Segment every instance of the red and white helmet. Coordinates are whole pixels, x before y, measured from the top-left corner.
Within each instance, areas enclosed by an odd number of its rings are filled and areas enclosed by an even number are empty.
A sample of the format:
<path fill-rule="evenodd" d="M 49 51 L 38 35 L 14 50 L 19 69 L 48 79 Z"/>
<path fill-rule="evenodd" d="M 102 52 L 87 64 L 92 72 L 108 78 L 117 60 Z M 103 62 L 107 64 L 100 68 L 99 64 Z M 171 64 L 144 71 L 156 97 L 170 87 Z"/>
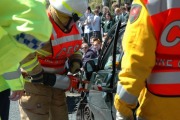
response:
<path fill-rule="evenodd" d="M 85 12 L 88 6 L 88 4 L 87 0 L 49 0 L 50 4 L 57 10 L 68 15 L 72 17 L 72 14 L 75 13 L 79 16 L 78 17 L 84 16 L 83 15 Z"/>

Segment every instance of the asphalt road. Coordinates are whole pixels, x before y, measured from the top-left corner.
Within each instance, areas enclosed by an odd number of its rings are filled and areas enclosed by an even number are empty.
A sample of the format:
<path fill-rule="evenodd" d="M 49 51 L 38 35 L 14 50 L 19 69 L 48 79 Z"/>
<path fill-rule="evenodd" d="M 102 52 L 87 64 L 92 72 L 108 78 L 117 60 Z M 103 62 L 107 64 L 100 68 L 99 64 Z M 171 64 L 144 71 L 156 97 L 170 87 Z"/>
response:
<path fill-rule="evenodd" d="M 10 120 L 20 120 L 20 114 L 18 106 L 18 101 L 11 101 L 10 108 L 9 116 L 10 114 L 9 119 Z M 71 114 L 69 114 L 69 120 L 76 120 L 76 112 L 75 112 Z M 68 93 L 67 92 L 68 96 L 71 95 L 69 96 L 74 96 L 74 94 Z"/>
<path fill-rule="evenodd" d="M 9 116 L 10 114 L 9 119 L 10 120 L 20 120 L 20 115 L 18 107 L 18 102 L 16 101 L 11 101 L 10 108 Z"/>

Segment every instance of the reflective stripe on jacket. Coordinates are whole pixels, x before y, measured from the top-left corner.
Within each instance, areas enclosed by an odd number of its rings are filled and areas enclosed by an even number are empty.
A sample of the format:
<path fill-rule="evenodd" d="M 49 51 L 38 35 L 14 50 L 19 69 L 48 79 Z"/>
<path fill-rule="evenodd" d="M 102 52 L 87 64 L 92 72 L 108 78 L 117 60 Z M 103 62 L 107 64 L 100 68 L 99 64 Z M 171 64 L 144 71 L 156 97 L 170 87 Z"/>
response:
<path fill-rule="evenodd" d="M 153 69 L 151 74 L 147 81 L 147 87 L 150 92 L 157 95 L 170 96 L 179 96 L 180 94 L 180 68 L 179 70 L 180 64 L 180 52 L 179 50 L 180 46 L 179 41 L 180 43 L 180 30 L 179 32 L 180 24 L 180 14 L 177 13 L 177 10 L 180 10 L 180 1 L 174 0 L 147 0 L 146 3 L 147 8 L 151 18 L 153 29 L 154 27 L 154 33 L 157 41 L 156 56 L 156 64 Z M 174 16 L 172 17 L 168 17 L 169 15 Z"/>
<path fill-rule="evenodd" d="M 3 74 L 2 73 L 2 78 L 0 80 L 1 82 L 0 83 L 2 83 L 4 80 L 7 84 L 7 86 L 4 82 L 4 84 L 7 88 L 6 89 L 10 88 L 10 89 L 14 91 L 15 90 L 22 90 L 24 86 L 23 78 L 21 74 L 20 67 L 19 67 L 15 65 L 10 71 Z M 0 92 L 1 91 L 4 89 L 0 88 Z M 4 87 L 3 85 L 2 87 Z M 1 85 L 0 86 L 1 88 Z"/>
<path fill-rule="evenodd" d="M 49 17 L 51 22 L 53 26 L 53 32 L 51 38 L 51 42 L 53 54 L 48 56 L 44 58 L 38 57 L 39 61 L 46 72 L 54 73 L 64 73 L 65 69 L 65 66 L 64 66 L 67 59 L 69 57 L 73 54 L 78 51 L 82 43 L 82 39 L 80 35 L 79 31 L 76 25 L 74 24 L 70 32 L 68 33 L 64 33 L 57 25 L 52 19 L 50 15 Z"/>

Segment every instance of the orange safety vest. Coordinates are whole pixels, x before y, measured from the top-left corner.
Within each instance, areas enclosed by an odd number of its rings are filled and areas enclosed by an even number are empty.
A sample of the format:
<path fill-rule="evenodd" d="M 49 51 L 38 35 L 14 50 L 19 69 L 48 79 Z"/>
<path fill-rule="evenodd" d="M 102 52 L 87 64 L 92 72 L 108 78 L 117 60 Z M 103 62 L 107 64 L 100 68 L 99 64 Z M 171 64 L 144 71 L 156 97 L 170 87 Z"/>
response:
<path fill-rule="evenodd" d="M 39 57 L 38 59 L 42 66 L 44 70 L 49 72 L 62 74 L 63 73 L 65 72 L 65 63 L 68 57 L 75 53 L 77 51 L 78 51 L 82 43 L 82 39 L 80 35 L 80 33 L 75 23 L 69 33 L 64 33 L 57 25 L 49 15 L 49 17 L 51 22 L 53 26 L 53 32 L 51 36 L 52 53 L 53 54 L 44 58 Z"/>
<path fill-rule="evenodd" d="M 156 63 L 149 78 L 147 80 L 147 87 L 150 92 L 157 95 L 164 96 L 180 96 L 180 13 L 177 12 L 180 11 L 180 1 L 178 0 L 145 0 L 146 5 L 149 13 L 153 28 L 154 28 L 154 33 L 157 41 L 156 56 Z M 169 15 L 174 16 L 172 17 L 168 17 Z"/>

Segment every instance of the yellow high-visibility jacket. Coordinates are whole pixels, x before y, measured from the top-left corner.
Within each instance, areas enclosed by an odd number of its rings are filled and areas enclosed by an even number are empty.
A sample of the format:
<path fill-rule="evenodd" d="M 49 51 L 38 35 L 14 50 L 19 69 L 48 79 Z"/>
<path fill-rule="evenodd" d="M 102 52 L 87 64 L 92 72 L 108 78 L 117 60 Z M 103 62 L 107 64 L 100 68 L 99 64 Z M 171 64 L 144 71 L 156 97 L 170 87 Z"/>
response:
<path fill-rule="evenodd" d="M 164 97 L 153 94 L 147 90 L 147 82 L 154 83 L 158 84 L 158 78 L 154 79 L 151 76 L 150 81 L 146 80 L 154 73 L 157 73 L 159 69 L 156 69 L 156 71 L 152 71 L 156 67 L 162 69 L 163 62 L 161 65 L 157 64 L 156 58 L 159 54 L 164 55 L 170 59 L 169 56 L 174 54 L 166 50 L 166 53 L 160 52 L 159 51 L 161 42 L 167 40 L 163 40 L 163 31 L 167 35 L 170 29 L 165 29 L 173 26 L 168 26 L 168 24 L 175 23 L 172 25 L 179 28 L 180 25 L 173 21 L 180 21 L 180 19 L 177 19 L 177 16 L 180 11 L 180 1 L 174 0 L 134 0 L 132 6 L 129 19 L 124 36 L 122 43 L 124 52 L 121 65 L 123 70 L 119 74 L 119 78 L 120 80 L 117 85 L 117 92 L 115 96 L 114 103 L 115 107 L 119 112 L 125 116 L 131 116 L 131 111 L 136 105 L 138 101 L 140 105 L 136 111 L 136 115 L 138 120 L 172 120 L 179 119 L 180 117 L 179 111 L 180 107 L 179 100 L 180 102 L 180 97 L 170 97 L 168 96 Z M 165 83 L 170 82 L 175 78 L 177 82 L 177 76 L 168 76 L 167 81 L 163 80 L 159 82 Z M 176 66 L 169 66 L 170 62 L 163 67 L 172 69 L 176 72 L 180 72 Z M 173 45 L 179 46 L 179 37 L 175 39 L 177 43 Z M 176 56 L 176 60 L 180 54 L 177 47 L 176 49 L 178 55 Z M 167 71 L 160 71 L 167 76 L 167 75 L 168 69 L 166 69 Z M 178 28 L 174 35 L 179 36 Z M 163 27 L 162 22 L 165 22 Z M 157 37 L 158 34 L 161 37 Z M 167 41 L 170 43 L 173 41 Z M 179 82 L 174 84 L 179 84 Z M 158 52 L 160 53 L 157 55 Z"/>
<path fill-rule="evenodd" d="M 13 90 L 19 90 L 23 88 L 22 79 L 21 75 L 17 73 L 19 73 L 19 62 L 29 54 L 29 53 L 33 52 L 42 46 L 43 42 L 45 42 L 49 40 L 52 30 L 52 26 L 50 22 L 46 13 L 46 11 L 45 0 L 28 0 L 24 1 L 18 0 L 1 0 L 0 7 L 1 8 L 0 13 L 0 68 L 0 91 L 10 88 Z"/>

